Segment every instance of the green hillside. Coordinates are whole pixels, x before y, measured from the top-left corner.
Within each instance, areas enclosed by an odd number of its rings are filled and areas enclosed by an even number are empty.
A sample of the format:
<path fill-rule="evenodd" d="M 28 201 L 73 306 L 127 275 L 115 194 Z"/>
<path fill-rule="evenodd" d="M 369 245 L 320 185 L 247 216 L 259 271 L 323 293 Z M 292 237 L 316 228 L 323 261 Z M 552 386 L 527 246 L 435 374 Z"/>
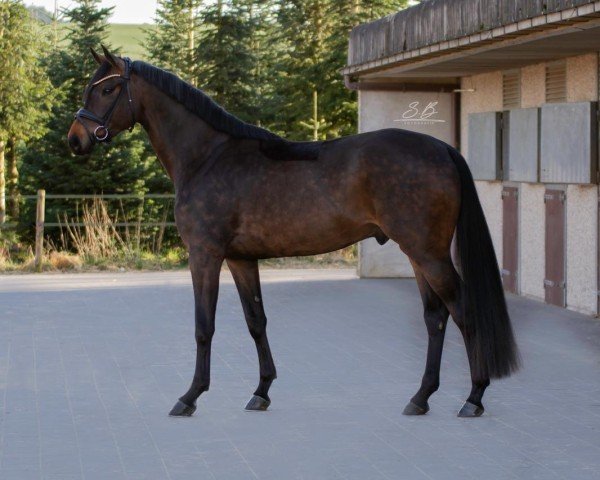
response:
<path fill-rule="evenodd" d="M 121 55 L 130 57 L 133 59 L 146 59 L 144 45 L 147 30 L 155 28 L 155 26 L 150 24 L 109 24 L 109 42 Z M 53 16 L 52 13 L 43 7 L 35 6 L 27 6 L 33 17 L 49 29 L 53 29 L 52 20 Z M 59 33 L 59 38 L 64 36 L 68 24 L 60 22 L 58 25 Z"/>
<path fill-rule="evenodd" d="M 109 36 L 108 41 L 118 54 L 124 56 L 128 56 L 134 60 L 147 60 L 144 45 L 146 37 L 146 31 L 155 27 L 149 24 L 109 24 Z M 59 24 L 59 38 L 64 36 L 67 32 L 68 24 Z M 48 24 L 45 28 L 52 29 L 52 25 Z M 95 48 L 100 49 L 100 44 Z"/>
<path fill-rule="evenodd" d="M 146 37 L 146 31 L 156 27 L 148 24 L 111 24 L 109 27 L 109 42 L 121 56 L 128 56 L 134 59 L 146 59 L 144 44 Z"/>

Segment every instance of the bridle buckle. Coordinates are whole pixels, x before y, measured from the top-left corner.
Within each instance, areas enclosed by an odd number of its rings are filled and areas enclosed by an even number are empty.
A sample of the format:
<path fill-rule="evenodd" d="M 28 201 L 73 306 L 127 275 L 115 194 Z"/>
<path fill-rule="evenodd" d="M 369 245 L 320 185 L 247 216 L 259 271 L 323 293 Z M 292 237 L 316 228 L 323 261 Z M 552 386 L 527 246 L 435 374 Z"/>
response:
<path fill-rule="evenodd" d="M 109 133 L 109 131 L 107 127 L 103 125 L 98 125 L 94 130 L 93 134 L 97 141 L 102 142 L 108 139 Z M 103 130 L 104 134 L 105 135 L 99 135 L 98 132 Z"/>

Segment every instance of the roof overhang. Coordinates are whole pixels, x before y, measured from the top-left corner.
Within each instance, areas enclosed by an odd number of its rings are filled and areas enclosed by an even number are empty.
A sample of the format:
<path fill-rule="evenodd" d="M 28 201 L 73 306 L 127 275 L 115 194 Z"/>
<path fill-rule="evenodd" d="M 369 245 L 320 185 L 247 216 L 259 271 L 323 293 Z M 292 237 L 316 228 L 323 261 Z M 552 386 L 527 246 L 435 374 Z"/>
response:
<path fill-rule="evenodd" d="M 587 53 L 600 51 L 600 0 L 577 7 L 542 15 L 474 34 L 425 46 L 414 50 L 404 52 L 346 67 L 342 72 L 346 77 L 363 79 L 393 77 L 397 79 L 408 78 L 454 78 L 497 70 L 516 68 L 528 65 Z"/>

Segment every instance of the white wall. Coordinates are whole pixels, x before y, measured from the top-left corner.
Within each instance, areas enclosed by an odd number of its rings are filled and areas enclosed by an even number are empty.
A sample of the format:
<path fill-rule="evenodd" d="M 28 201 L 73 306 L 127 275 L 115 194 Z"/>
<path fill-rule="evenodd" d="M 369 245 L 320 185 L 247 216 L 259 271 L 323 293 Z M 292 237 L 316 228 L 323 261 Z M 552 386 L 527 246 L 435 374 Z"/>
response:
<path fill-rule="evenodd" d="M 598 186 L 568 185 L 567 190 L 566 214 L 567 218 L 566 265 L 567 308 L 590 314 L 597 313 L 597 274 L 598 262 L 597 253 L 598 231 Z M 535 299 L 544 300 L 545 293 L 543 283 L 545 276 L 545 206 L 544 201 L 545 185 L 520 183 L 519 214 L 520 241 L 519 248 L 519 281 L 521 294 Z M 462 78 L 462 88 L 475 90 L 462 94 L 461 111 L 461 143 L 463 153 L 467 156 L 468 135 L 467 122 L 470 113 L 502 110 L 502 71 Z M 598 58 L 596 53 L 567 58 L 567 98 L 569 102 L 598 100 Z M 476 181 L 477 187 L 495 245 L 498 261 L 502 266 L 502 203 L 499 196 L 503 183 Z M 521 71 L 521 108 L 539 107 L 545 103 L 545 63 L 525 67 Z"/>
<path fill-rule="evenodd" d="M 483 208 L 490 232 L 500 269 L 503 261 L 502 242 L 502 229 L 503 221 L 502 198 L 502 182 L 480 181 L 475 181 L 481 204 Z"/>
<path fill-rule="evenodd" d="M 519 210 L 520 222 L 519 227 L 520 231 L 519 244 L 520 257 L 519 262 L 521 295 L 544 301 L 545 295 L 543 283 L 545 276 L 545 205 L 544 200 L 545 186 L 541 184 L 533 184 L 523 183 L 520 187 Z"/>
<path fill-rule="evenodd" d="M 472 113 L 489 112 L 502 110 L 502 76 L 500 72 L 493 72 L 464 78 L 461 81 L 461 87 L 464 91 L 461 95 L 461 151 L 468 161 L 468 116 Z M 502 266 L 502 182 L 496 181 L 475 181 L 477 190 L 491 234 L 499 265 Z"/>
<path fill-rule="evenodd" d="M 568 308 L 590 314 L 597 313 L 598 225 L 598 186 L 569 185 L 567 189 L 566 294 Z M 359 96 L 359 128 L 361 132 L 391 127 L 412 129 L 433 135 L 452 144 L 454 140 L 454 131 L 451 94 L 441 94 L 362 91 Z M 544 201 L 545 185 L 521 183 L 519 193 L 519 226 L 520 230 L 519 259 L 519 282 L 521 294 L 540 300 L 544 300 L 545 256 L 545 206 Z M 465 91 L 461 96 L 461 150 L 468 161 L 468 117 L 469 113 L 502 111 L 502 71 L 462 78 L 461 86 Z M 361 276 L 412 276 L 412 270 L 406 258 L 392 242 L 381 248 L 373 239 L 360 244 L 359 272 Z M 582 101 L 596 101 L 598 97 L 598 55 L 588 54 L 567 59 L 567 98 L 569 102 Z M 476 185 L 491 233 L 499 264 L 502 265 L 502 182 L 477 181 Z M 521 71 L 521 108 L 538 107 L 545 103 L 545 63 L 524 67 Z M 400 122 L 403 113 L 410 109 L 410 102 L 419 101 L 421 105 L 438 100 L 438 118 L 446 121 L 432 123 Z"/>
<path fill-rule="evenodd" d="M 364 132 L 387 128 L 401 128 L 428 134 L 454 145 L 455 126 L 454 121 L 453 94 L 449 93 L 374 91 L 360 91 L 359 96 L 359 131 Z M 382 247 L 373 239 L 367 239 L 359 244 L 359 265 L 358 272 L 361 277 L 413 277 L 414 273 L 408 259 L 400 250 L 397 244 L 391 240 Z M 425 110 L 426 114 L 437 112 L 430 116 L 421 120 L 421 115 Z"/>
<path fill-rule="evenodd" d="M 566 268 L 566 289 L 567 307 L 584 313 L 597 313 L 597 268 L 598 198 L 598 186 L 569 185 L 567 189 L 566 210 L 567 237 Z"/>

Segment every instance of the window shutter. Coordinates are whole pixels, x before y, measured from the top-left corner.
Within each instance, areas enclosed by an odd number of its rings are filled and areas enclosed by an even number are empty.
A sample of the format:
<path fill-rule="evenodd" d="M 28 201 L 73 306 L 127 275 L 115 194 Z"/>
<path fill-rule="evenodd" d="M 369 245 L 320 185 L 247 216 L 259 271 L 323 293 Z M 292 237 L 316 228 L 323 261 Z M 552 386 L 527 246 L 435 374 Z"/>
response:
<path fill-rule="evenodd" d="M 503 73 L 503 109 L 520 108 L 521 104 L 521 77 L 520 70 L 514 70 Z"/>
<path fill-rule="evenodd" d="M 559 103 L 567 101 L 566 88 L 566 60 L 560 60 L 562 61 L 553 62 L 546 65 L 546 103 Z"/>

